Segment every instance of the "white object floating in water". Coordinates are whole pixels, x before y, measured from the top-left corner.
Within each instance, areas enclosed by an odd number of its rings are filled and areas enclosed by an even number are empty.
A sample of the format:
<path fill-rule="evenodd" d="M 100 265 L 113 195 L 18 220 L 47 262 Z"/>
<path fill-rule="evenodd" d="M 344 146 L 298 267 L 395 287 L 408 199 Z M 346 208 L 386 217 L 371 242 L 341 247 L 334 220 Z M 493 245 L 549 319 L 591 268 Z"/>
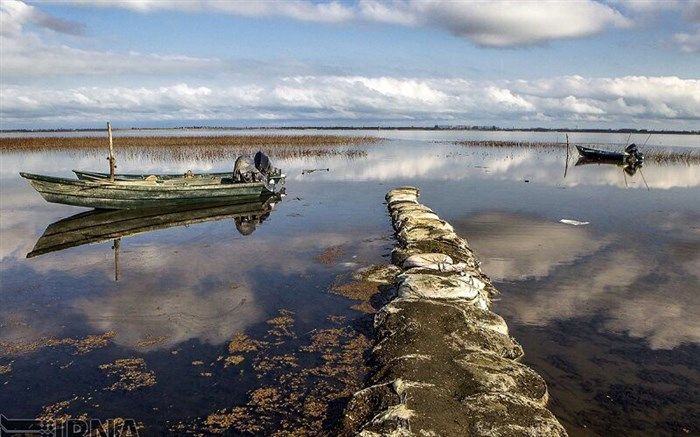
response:
<path fill-rule="evenodd" d="M 560 222 L 566 224 L 577 226 L 586 225 L 587 225 L 591 222 L 583 222 L 575 220 L 569 219 L 561 219 Z"/>

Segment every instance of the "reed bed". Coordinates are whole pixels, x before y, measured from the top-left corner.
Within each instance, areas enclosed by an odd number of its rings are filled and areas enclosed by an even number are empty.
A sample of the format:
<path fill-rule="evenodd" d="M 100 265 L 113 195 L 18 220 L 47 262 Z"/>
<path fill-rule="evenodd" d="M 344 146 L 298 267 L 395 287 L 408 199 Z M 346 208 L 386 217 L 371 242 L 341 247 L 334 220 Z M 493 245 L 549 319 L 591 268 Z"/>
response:
<path fill-rule="evenodd" d="M 241 155 L 251 155 L 260 150 L 272 157 L 281 158 L 315 157 L 337 155 L 353 158 L 366 156 L 366 151 L 356 147 L 377 144 L 382 138 L 367 136 L 313 135 L 232 135 L 228 136 L 178 136 L 160 137 L 155 136 L 133 137 L 115 137 L 113 141 L 116 153 L 121 156 L 148 156 L 152 158 L 168 158 L 176 160 L 195 159 L 201 160 L 228 159 Z M 72 137 L 0 138 L 0 152 L 62 151 L 101 154 L 107 150 L 107 138 L 101 137 Z"/>
<path fill-rule="evenodd" d="M 643 151 L 646 161 L 651 161 L 660 164 L 669 164 L 684 163 L 688 165 L 700 165 L 700 153 L 696 150 L 691 150 L 669 151 L 668 149 L 650 148 Z"/>
<path fill-rule="evenodd" d="M 674 150 L 655 147 L 645 147 L 640 149 L 645 157 L 645 161 L 660 164 L 675 164 L 700 165 L 700 150 L 684 149 Z M 566 143 L 554 142 L 503 141 L 486 140 L 471 140 L 467 141 L 457 141 L 453 144 L 471 147 L 502 148 L 520 148 L 543 149 L 566 149 Z M 623 147 L 615 147 L 608 145 L 586 144 L 587 146 L 594 147 L 603 150 L 620 151 Z M 572 144 L 570 144 L 572 154 L 578 154 Z"/>
<path fill-rule="evenodd" d="M 453 143 L 455 144 L 464 146 L 479 147 L 508 148 L 555 148 L 566 147 L 566 143 L 544 142 L 514 141 L 506 140 L 467 140 L 465 141 L 457 141 Z"/>

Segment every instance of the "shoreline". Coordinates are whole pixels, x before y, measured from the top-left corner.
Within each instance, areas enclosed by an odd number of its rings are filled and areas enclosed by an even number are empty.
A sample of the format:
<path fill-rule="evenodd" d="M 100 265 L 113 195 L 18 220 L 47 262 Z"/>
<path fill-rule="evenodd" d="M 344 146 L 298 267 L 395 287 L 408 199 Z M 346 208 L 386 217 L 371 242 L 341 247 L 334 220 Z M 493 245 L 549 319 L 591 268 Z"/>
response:
<path fill-rule="evenodd" d="M 589 128 L 544 128 L 540 127 L 524 128 L 505 128 L 493 126 L 474 127 L 450 126 L 373 126 L 261 126 L 239 127 L 201 126 L 155 127 L 141 127 L 113 128 L 113 131 L 131 132 L 138 131 L 197 130 L 231 131 L 273 130 L 303 130 L 336 131 L 340 130 L 355 131 L 359 130 L 382 131 L 456 131 L 497 132 L 538 132 L 571 133 L 648 134 L 673 135 L 700 135 L 700 130 L 666 130 L 625 128 L 615 129 Z M 23 133 L 59 133 L 82 132 L 104 132 L 105 128 L 63 128 L 47 129 L 1 129 L 0 134 Z"/>

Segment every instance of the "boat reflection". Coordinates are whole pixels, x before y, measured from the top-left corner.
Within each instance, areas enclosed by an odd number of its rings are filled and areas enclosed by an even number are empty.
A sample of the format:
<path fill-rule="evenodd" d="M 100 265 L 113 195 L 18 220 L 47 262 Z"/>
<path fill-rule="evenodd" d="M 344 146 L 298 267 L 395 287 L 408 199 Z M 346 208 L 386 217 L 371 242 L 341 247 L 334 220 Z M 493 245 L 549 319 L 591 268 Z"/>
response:
<path fill-rule="evenodd" d="M 276 194 L 254 201 L 220 204 L 205 204 L 175 207 L 150 208 L 127 210 L 94 210 L 73 215 L 50 224 L 36 243 L 32 251 L 27 254 L 29 258 L 78 246 L 114 240 L 115 260 L 118 256 L 119 242 L 122 237 L 174 227 L 185 226 L 198 223 L 228 219 L 233 219 L 236 228 L 240 234 L 245 236 L 253 233 L 258 225 L 268 218 L 276 203 L 281 200 L 282 195 Z"/>
<path fill-rule="evenodd" d="M 639 169 L 640 171 L 643 165 L 643 162 L 627 163 L 621 163 L 617 160 L 593 159 L 581 156 L 577 161 L 574 166 L 591 165 L 591 164 L 606 165 L 614 165 L 620 167 L 626 174 L 630 176 L 634 176 Z"/>

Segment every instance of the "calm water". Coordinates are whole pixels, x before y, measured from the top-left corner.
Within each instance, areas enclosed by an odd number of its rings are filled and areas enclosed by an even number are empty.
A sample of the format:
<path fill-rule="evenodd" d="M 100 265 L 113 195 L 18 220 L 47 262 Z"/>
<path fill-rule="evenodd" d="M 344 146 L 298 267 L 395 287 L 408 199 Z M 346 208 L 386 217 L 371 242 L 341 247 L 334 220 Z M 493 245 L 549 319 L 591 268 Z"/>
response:
<path fill-rule="evenodd" d="M 17 174 L 19 170 L 68 176 L 72 168 L 99 169 L 106 165 L 104 158 L 63 153 L 0 156 L 0 308 L 1 373 L 0 410 L 14 417 L 37 417 L 46 406 L 65 405 L 57 413 L 105 418 L 134 417 L 154 432 L 172 429 L 175 424 L 198 424 L 213 412 L 246 404 L 256 389 L 284 384 L 279 374 L 262 372 L 251 358 L 235 366 L 223 366 L 230 341 L 240 332 L 275 345 L 275 356 L 294 355 L 297 365 L 289 368 L 285 376 L 316 368 L 323 358 L 304 352 L 318 330 L 340 328 L 361 334 L 370 318 L 349 308 L 356 302 L 328 292 L 333 283 L 359 267 L 385 261 L 394 241 L 382 196 L 393 186 L 411 184 L 421 187 L 422 199 L 467 238 L 503 294 L 495 305 L 527 352 L 524 360 L 542 373 L 550 388 L 553 410 L 573 435 L 647 434 L 699 434 L 700 414 L 700 167 L 649 164 L 631 178 L 616 167 L 591 165 L 565 168 L 565 150 L 548 149 L 477 149 L 435 142 L 456 139 L 564 140 L 562 134 L 487 133 L 396 131 L 380 133 L 393 139 L 367 149 L 367 156 L 353 159 L 337 156 L 276 161 L 288 173 L 287 195 L 251 235 L 241 236 L 232 217 L 123 237 L 119 249 L 119 278 L 116 282 L 113 240 L 77 247 L 25 259 L 48 225 L 82 210 L 47 203 Z M 131 390 L 109 390 L 121 374 L 110 374 L 103 365 L 125 358 L 141 358 L 156 382 Z M 119 171 L 229 170 L 230 162 L 163 162 L 143 157 L 119 160 Z M 110 342 L 78 354 L 77 347 L 45 340 L 77 339 L 114 332 Z M 698 136 L 664 136 L 649 141 L 660 146 L 700 147 Z M 292 312 L 293 324 L 280 342 L 269 332 L 281 310 Z M 626 135 L 570 135 L 576 142 L 624 143 Z M 317 257 L 329 248 L 338 248 L 337 260 L 322 264 Z M 583 227 L 558 223 L 561 218 L 591 222 Z M 302 169 L 330 168 L 303 176 Z M 312 386 L 319 381 L 310 377 L 303 381 Z"/>

